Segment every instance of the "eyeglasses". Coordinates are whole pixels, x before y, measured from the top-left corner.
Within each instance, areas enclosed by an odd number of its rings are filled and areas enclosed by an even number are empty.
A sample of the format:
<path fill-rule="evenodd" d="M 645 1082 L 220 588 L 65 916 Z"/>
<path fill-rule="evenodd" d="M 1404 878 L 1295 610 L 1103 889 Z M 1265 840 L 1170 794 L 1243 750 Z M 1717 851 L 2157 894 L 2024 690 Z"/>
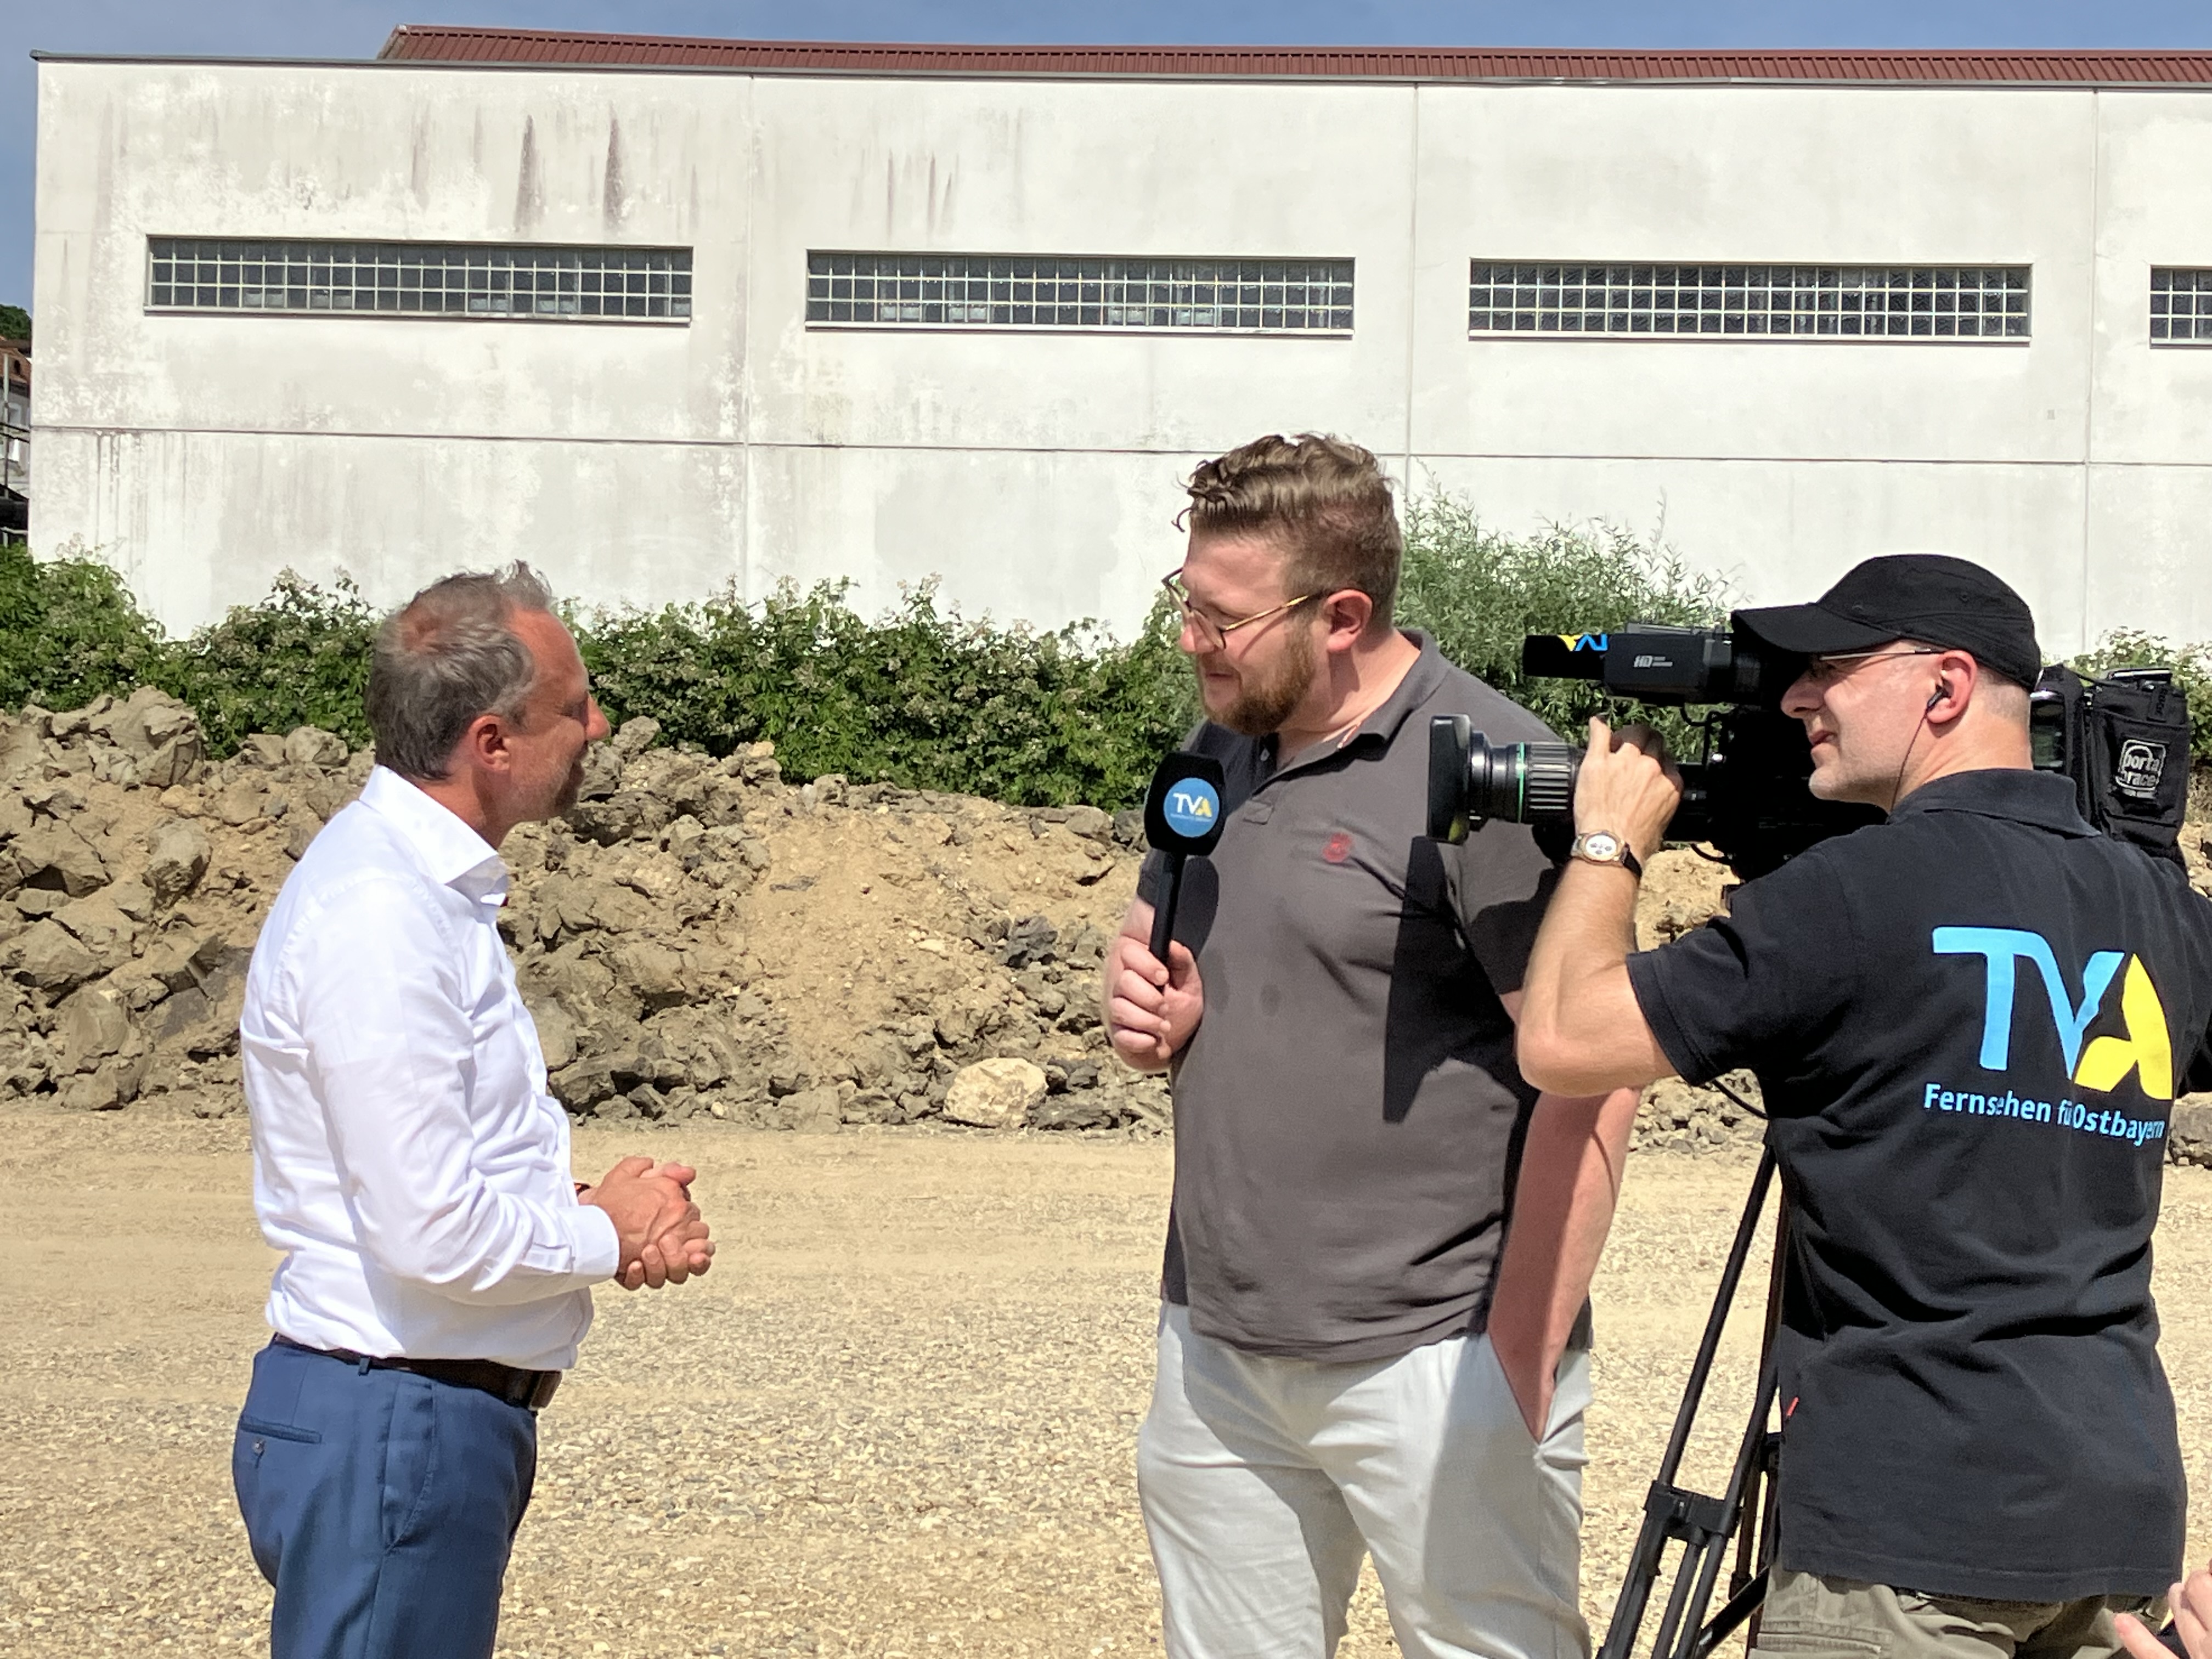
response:
<path fill-rule="evenodd" d="M 1832 685 L 1867 663 L 1877 660 L 1940 654 L 1947 648 L 1928 647 L 1894 651 L 1886 647 L 1856 653 L 1825 654 L 1807 659 L 1802 676 L 1820 686 Z"/>
<path fill-rule="evenodd" d="M 1226 635 L 1324 596 L 1312 592 L 1260 612 L 1229 622 L 1217 622 L 1198 608 L 1183 581 L 1182 568 L 1162 578 L 1162 586 L 1176 601 L 1186 623 L 1191 627 L 1203 647 L 1210 651 L 1226 647 Z"/>

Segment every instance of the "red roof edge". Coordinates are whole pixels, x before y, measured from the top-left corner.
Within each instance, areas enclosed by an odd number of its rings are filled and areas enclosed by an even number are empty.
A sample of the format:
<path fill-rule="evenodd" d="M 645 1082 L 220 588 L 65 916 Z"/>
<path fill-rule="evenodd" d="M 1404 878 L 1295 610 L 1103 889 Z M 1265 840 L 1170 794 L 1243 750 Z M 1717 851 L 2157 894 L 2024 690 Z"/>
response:
<path fill-rule="evenodd" d="M 1919 85 L 1965 83 L 2065 86 L 2212 85 L 2212 52 L 2184 51 L 1630 51 L 1302 46 L 1028 46 L 757 40 L 429 25 L 396 27 L 378 55 L 380 60 L 432 64 L 710 69 L 731 71 L 1139 76 L 1382 78 L 1558 81 L 1848 82 Z"/>

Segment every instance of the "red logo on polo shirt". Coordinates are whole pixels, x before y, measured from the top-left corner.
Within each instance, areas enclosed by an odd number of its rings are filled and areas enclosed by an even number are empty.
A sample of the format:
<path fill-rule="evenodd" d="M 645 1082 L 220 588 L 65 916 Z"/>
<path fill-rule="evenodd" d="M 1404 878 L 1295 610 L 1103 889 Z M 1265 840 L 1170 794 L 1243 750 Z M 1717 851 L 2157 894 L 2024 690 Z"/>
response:
<path fill-rule="evenodd" d="M 1332 864 L 1341 864 L 1350 857 L 1353 844 L 1352 837 L 1346 832 L 1339 831 L 1333 834 L 1325 845 L 1322 853 L 1324 860 Z"/>

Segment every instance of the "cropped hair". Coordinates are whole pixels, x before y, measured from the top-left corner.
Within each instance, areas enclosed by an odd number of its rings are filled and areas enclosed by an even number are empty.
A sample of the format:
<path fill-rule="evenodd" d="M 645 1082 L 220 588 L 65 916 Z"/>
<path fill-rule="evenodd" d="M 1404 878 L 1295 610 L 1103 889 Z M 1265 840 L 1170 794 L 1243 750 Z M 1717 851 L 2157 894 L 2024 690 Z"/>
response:
<path fill-rule="evenodd" d="M 520 724 L 534 683 L 537 665 L 527 645 L 513 629 L 516 612 L 552 611 L 551 590 L 527 564 L 517 562 L 495 574 L 460 573 L 430 585 L 383 622 L 375 641 L 366 699 L 378 763 L 414 782 L 437 781 L 447 777 L 453 751 L 475 720 L 488 713 Z"/>
<path fill-rule="evenodd" d="M 1401 563 L 1402 541 L 1389 483 L 1372 453 L 1339 437 L 1308 433 L 1291 440 L 1277 434 L 1261 437 L 1197 466 L 1186 484 L 1191 504 L 1178 520 L 1195 535 L 1260 534 L 1279 538 L 1289 560 L 1285 576 L 1292 594 L 1324 594 L 1352 588 L 1373 600 L 1372 629 L 1389 625 Z"/>

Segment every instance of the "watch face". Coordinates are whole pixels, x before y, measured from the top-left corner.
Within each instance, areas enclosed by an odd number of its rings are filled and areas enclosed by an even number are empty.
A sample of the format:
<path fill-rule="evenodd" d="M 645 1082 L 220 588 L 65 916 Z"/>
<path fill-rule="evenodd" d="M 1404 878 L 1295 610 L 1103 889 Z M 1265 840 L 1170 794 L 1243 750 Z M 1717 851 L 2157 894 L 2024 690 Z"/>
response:
<path fill-rule="evenodd" d="M 1612 860 L 1619 854 L 1620 842 L 1615 836 L 1606 832 L 1596 832 L 1583 837 L 1583 850 L 1586 856 L 1601 860 Z"/>

